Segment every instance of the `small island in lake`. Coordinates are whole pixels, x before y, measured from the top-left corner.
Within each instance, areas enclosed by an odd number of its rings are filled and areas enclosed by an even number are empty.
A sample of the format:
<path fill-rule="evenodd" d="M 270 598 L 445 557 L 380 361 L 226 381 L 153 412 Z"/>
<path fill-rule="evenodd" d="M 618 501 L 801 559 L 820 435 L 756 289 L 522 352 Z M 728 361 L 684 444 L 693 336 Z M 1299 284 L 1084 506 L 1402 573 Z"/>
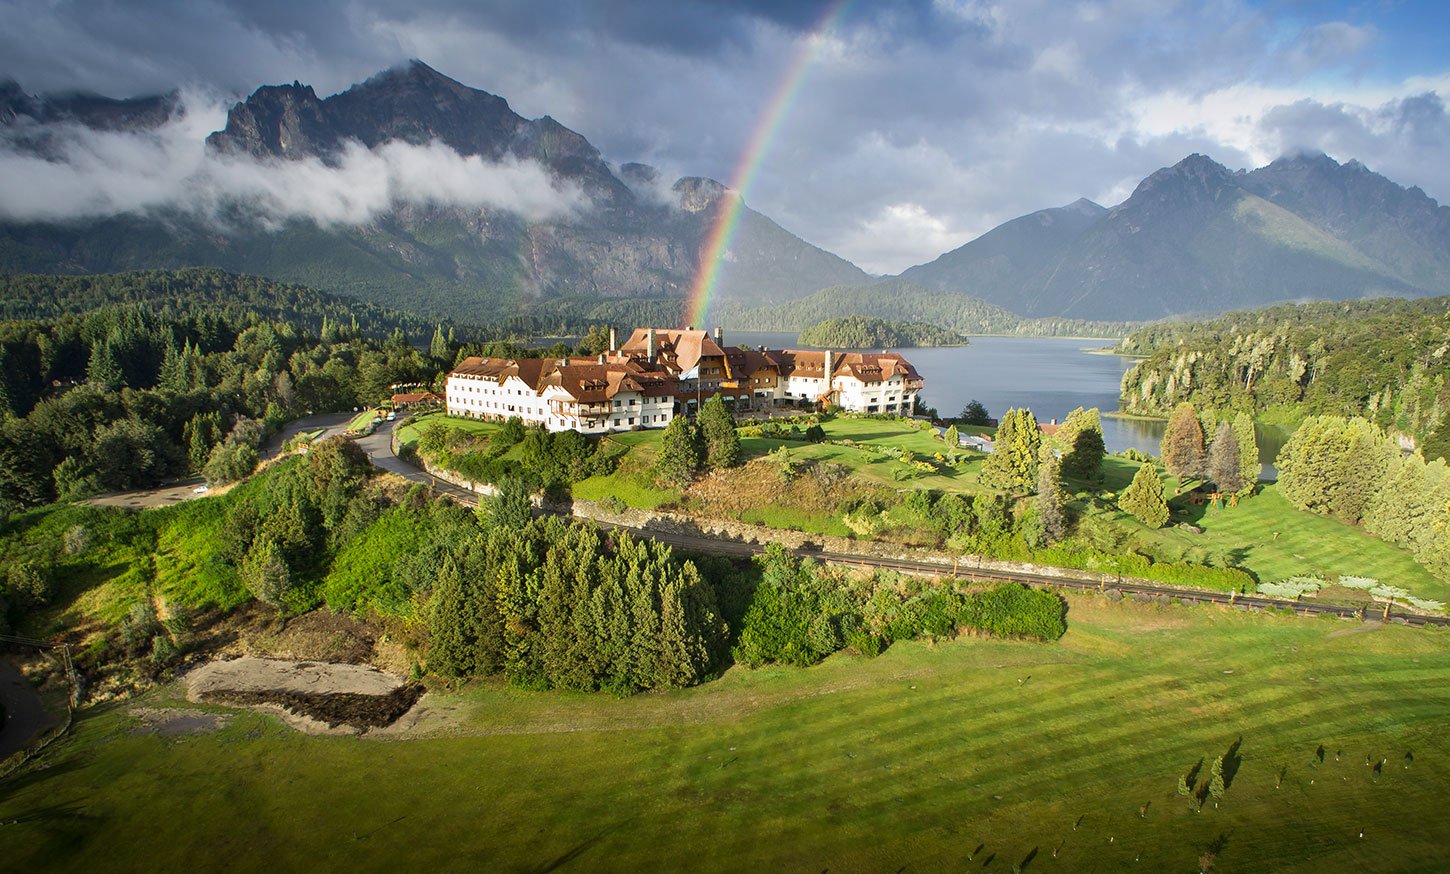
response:
<path fill-rule="evenodd" d="M 895 322 L 873 317 L 854 315 L 846 317 L 824 320 L 802 330 L 798 339 L 802 345 L 825 348 L 871 348 L 965 346 L 969 343 L 966 337 L 938 326 L 917 322 Z"/>

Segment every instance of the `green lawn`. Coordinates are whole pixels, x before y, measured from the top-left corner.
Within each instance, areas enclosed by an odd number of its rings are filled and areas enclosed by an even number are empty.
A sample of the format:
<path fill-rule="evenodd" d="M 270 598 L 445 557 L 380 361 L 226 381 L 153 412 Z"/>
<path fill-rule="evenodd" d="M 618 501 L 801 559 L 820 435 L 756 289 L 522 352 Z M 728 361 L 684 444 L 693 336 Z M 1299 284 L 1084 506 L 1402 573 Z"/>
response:
<path fill-rule="evenodd" d="M 1204 528 L 1203 534 L 1173 527 L 1152 531 L 1114 509 L 1096 510 L 1130 545 L 1161 561 L 1226 561 L 1268 582 L 1303 574 L 1368 576 L 1405 589 L 1420 597 L 1450 601 L 1450 584 L 1431 575 L 1405 551 L 1337 521 L 1294 509 L 1270 484 L 1257 495 L 1230 509 L 1194 508 L 1174 516 Z M 837 417 L 822 423 L 829 439 L 857 444 L 828 443 L 818 444 L 757 437 L 741 439 L 745 459 L 762 457 L 783 445 L 798 459 L 841 464 L 861 481 L 896 489 L 933 489 L 970 495 L 988 489 L 979 482 L 984 455 L 964 450 L 957 466 L 943 466 L 939 472 L 900 478 L 907 469 L 893 453 L 876 453 L 865 447 L 907 448 L 923 459 L 947 448 L 930 430 L 920 430 L 905 422 Z M 659 488 L 649 473 L 663 431 L 647 430 L 621 433 L 607 438 L 623 453 L 619 469 L 611 475 L 587 479 L 572 486 L 574 496 L 595 502 L 611 495 L 634 508 L 654 509 L 680 502 L 679 490 Z M 850 530 L 836 518 L 806 515 L 783 508 L 764 506 L 743 514 L 740 520 L 770 527 L 845 536 Z M 1116 494 L 1128 485 L 1140 464 L 1110 454 L 1104 461 L 1104 479 L 1095 492 Z M 449 426 L 474 434 L 488 434 L 499 426 L 474 420 L 436 418 Z M 416 440 L 417 424 L 400 431 L 403 442 Z M 1174 478 L 1165 479 L 1170 497 L 1179 486 Z"/>
<path fill-rule="evenodd" d="M 378 418 L 376 410 L 371 408 L 363 411 L 353 418 L 349 424 L 347 430 L 354 432 L 362 432 L 373 422 Z"/>
<path fill-rule="evenodd" d="M 1053 645 L 971 639 L 939 644 L 899 644 L 875 660 L 839 655 L 812 669 L 733 670 L 700 688 L 626 698 L 514 690 L 490 683 L 429 700 L 430 739 L 370 740 L 302 737 L 261 715 L 239 714 L 220 733 L 173 737 L 134 733 L 124 704 L 88 710 L 37 770 L 0 783 L 0 855 L 14 871 L 155 870 L 778 870 L 787 871 L 1008 870 L 1031 857 L 1024 871 L 1197 871 L 1201 852 L 1217 844 L 1217 871 L 1374 872 L 1438 870 L 1450 840 L 1450 821 L 1440 814 L 1450 787 L 1450 649 L 1442 632 L 1219 610 L 1122 603 L 1074 596 L 1067 636 Z M 1205 782 L 1211 761 L 1240 739 L 1242 761 L 1220 806 L 1197 812 L 1174 791 L 1179 776 L 1200 761 Z M 143 703 L 167 704 L 166 689 Z"/>
<path fill-rule="evenodd" d="M 1450 601 L 1450 584 L 1434 576 L 1404 550 L 1343 522 L 1296 509 L 1280 493 L 1276 485 L 1267 484 L 1253 497 L 1240 501 L 1237 507 L 1192 506 L 1175 513 L 1175 519 L 1184 519 L 1203 529 L 1201 534 L 1173 526 L 1153 532 L 1121 513 L 1117 520 L 1139 545 L 1156 558 L 1167 560 L 1195 559 L 1200 561 L 1213 554 L 1225 557 L 1266 583 L 1300 575 L 1316 575 L 1331 581 L 1341 575 L 1370 577 L 1405 589 L 1422 598 Z M 1174 480 L 1168 479 L 1168 488 L 1171 495 Z"/>

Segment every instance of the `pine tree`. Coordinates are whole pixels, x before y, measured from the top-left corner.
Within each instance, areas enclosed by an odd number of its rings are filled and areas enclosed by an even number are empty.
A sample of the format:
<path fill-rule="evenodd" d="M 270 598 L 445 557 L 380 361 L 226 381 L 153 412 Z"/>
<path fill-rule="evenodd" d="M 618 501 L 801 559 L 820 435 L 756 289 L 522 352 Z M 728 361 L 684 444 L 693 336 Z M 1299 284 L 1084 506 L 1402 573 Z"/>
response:
<path fill-rule="evenodd" d="M 946 430 L 943 436 L 946 443 L 952 453 L 957 452 L 960 448 L 960 433 L 956 425 L 951 425 Z"/>
<path fill-rule="evenodd" d="M 721 396 L 715 395 L 703 404 L 698 421 L 700 432 L 705 444 L 705 456 L 708 467 L 714 471 L 731 467 L 739 463 L 741 453 L 740 442 L 734 418 L 726 408 Z"/>
<path fill-rule="evenodd" d="M 1232 425 L 1226 420 L 1218 423 L 1217 430 L 1209 450 L 1207 475 L 1219 492 L 1236 493 L 1242 489 L 1239 439 Z"/>
<path fill-rule="evenodd" d="M 1205 438 L 1199 418 L 1192 404 L 1185 402 L 1178 405 L 1169 418 L 1160 447 L 1161 458 L 1167 472 L 1183 480 L 1203 477 L 1206 464 Z"/>
<path fill-rule="evenodd" d="M 466 618 L 467 605 L 466 588 L 460 570 L 451 558 L 445 558 L 437 573 L 429 610 L 429 648 L 427 664 L 430 671 L 449 676 L 465 676 L 472 672 L 474 642 L 468 633 Z"/>
<path fill-rule="evenodd" d="M 698 428 L 686 416 L 677 416 L 669 423 L 663 435 L 655 466 L 655 476 L 660 482 L 671 485 L 683 486 L 691 482 L 701 467 L 704 459 L 704 447 Z"/>
<path fill-rule="evenodd" d="M 1259 449 L 1253 419 L 1248 413 L 1240 412 L 1235 417 L 1232 426 L 1239 445 L 1239 460 L 1240 494 L 1250 494 L 1257 486 L 1261 472 L 1261 464 L 1259 460 Z"/>
<path fill-rule="evenodd" d="M 1226 790 L 1226 786 L 1223 774 L 1223 766 L 1224 760 L 1222 756 L 1216 757 L 1211 767 L 1211 777 L 1208 788 L 1210 795 L 1216 800 L 1222 799 Z"/>
<path fill-rule="evenodd" d="M 987 484 L 1010 493 L 1021 494 L 1032 491 L 1035 485 L 1039 463 L 1038 456 L 1042 442 L 1041 432 L 1036 419 L 1029 409 L 1010 409 L 1003 417 L 994 442 L 994 452 L 983 465 L 982 480 Z"/>
<path fill-rule="evenodd" d="M 991 420 L 988 410 L 978 401 L 973 398 L 963 409 L 960 416 L 962 423 L 971 426 L 985 427 L 990 425 Z"/>
<path fill-rule="evenodd" d="M 479 518 L 491 527 L 522 529 L 527 525 L 532 517 L 532 501 L 530 491 L 524 481 L 515 477 L 504 477 L 498 484 L 496 493 L 486 501 L 479 505 Z"/>
<path fill-rule="evenodd" d="M 274 607 L 281 606 L 282 599 L 291 587 L 291 573 L 283 551 L 272 537 L 264 535 L 254 541 L 240 570 L 242 579 L 255 598 Z"/>
<path fill-rule="evenodd" d="M 449 360 L 449 345 L 448 340 L 443 331 L 442 325 L 440 324 L 436 327 L 429 346 L 429 354 L 436 361 L 445 361 Z"/>
<path fill-rule="evenodd" d="M 1132 482 L 1119 498 L 1119 508 L 1131 514 L 1151 528 L 1161 528 L 1167 521 L 1170 515 L 1161 479 L 1154 465 L 1150 463 L 1142 464 Z"/>
<path fill-rule="evenodd" d="M 122 372 L 119 360 L 109 339 L 98 339 L 92 342 L 87 370 L 87 378 L 90 383 L 108 390 L 115 390 L 120 388 L 123 382 Z"/>
<path fill-rule="evenodd" d="M 1064 503 L 1059 472 L 1060 463 L 1054 451 L 1050 447 L 1043 445 L 1041 453 L 1037 482 L 1037 494 L 1034 500 L 1034 506 L 1037 512 L 1041 535 L 1045 545 L 1049 545 L 1061 539 L 1065 532 L 1066 524 Z"/>
<path fill-rule="evenodd" d="M 1063 452 L 1061 468 L 1062 475 L 1080 480 L 1093 481 L 1100 477 L 1102 464 L 1106 451 L 1099 410 L 1095 408 L 1087 409 L 1077 408 L 1068 414 L 1055 439 Z"/>

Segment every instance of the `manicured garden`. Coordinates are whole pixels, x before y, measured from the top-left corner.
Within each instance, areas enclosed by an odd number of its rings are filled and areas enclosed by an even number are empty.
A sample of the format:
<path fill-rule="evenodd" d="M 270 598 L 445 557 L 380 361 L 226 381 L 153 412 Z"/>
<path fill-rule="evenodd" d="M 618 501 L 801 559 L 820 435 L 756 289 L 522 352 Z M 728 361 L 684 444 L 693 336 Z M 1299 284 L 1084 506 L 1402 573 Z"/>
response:
<path fill-rule="evenodd" d="M 73 736 L 46 753 L 45 766 L 0 786 L 0 856 L 17 870 L 249 868 L 267 858 L 270 870 L 455 868 L 667 870 L 1071 870 L 1355 872 L 1434 870 L 1450 840 L 1450 823 L 1436 813 L 1450 789 L 1449 651 L 1443 632 L 1070 596 L 1067 636 L 1048 644 L 978 638 L 897 644 L 875 659 L 839 654 L 812 668 L 733 668 L 711 684 L 618 699 L 596 694 L 525 691 L 491 680 L 429 697 L 417 740 L 301 736 L 270 717 L 235 711 L 220 732 L 169 737 L 138 730 L 125 704 L 85 711 Z M 1217 756 L 1226 756 L 1223 798 L 1183 798 L 1175 786 L 1193 770 L 1192 793 L 1207 788 Z M 137 702 L 144 706 L 189 707 L 168 687 Z"/>
<path fill-rule="evenodd" d="M 604 441 L 618 461 L 613 471 L 574 482 L 569 489 L 576 498 L 644 509 L 681 506 L 695 512 L 723 512 L 747 523 L 838 536 L 873 536 L 885 529 L 910 542 L 924 542 L 910 531 L 932 520 L 890 505 L 898 493 L 927 490 L 970 497 L 998 492 L 981 482 L 983 454 L 961 449 L 955 460 L 935 458 L 950 448 L 931 430 L 909 421 L 839 416 L 821 420 L 824 443 L 756 435 L 747 427 L 740 441 L 746 468 L 725 473 L 722 483 L 709 477 L 687 491 L 658 483 L 651 472 L 663 433 L 656 430 L 613 434 Z M 1339 521 L 1293 508 L 1271 483 L 1234 506 L 1193 505 L 1186 494 L 1169 501 L 1176 514 L 1168 527 L 1152 530 L 1116 508 L 1115 498 L 1132 479 L 1140 463 L 1112 454 L 1104 459 L 1101 483 L 1068 482 L 1071 508 L 1084 520 L 1079 529 L 1100 550 L 1121 553 L 1138 552 L 1156 562 L 1242 568 L 1262 583 L 1315 574 L 1331 584 L 1339 576 L 1370 577 L 1425 598 L 1450 601 L 1450 584 L 1427 571 L 1407 552 Z M 834 470 L 833 484 L 823 486 L 803 480 L 787 488 L 771 482 L 777 471 L 764 467 L 767 462 L 790 464 L 804 470 Z M 865 528 L 848 520 L 830 495 L 849 502 L 852 496 L 888 505 L 884 517 Z M 492 433 L 499 425 L 468 420 L 432 418 L 473 437 Z M 1178 493 L 1180 481 L 1166 474 L 1163 478 L 1169 497 Z M 1369 597 L 1335 590 L 1334 595 L 1367 602 Z M 402 431 L 402 440 L 416 440 L 417 425 Z M 824 493 L 813 501 L 801 491 L 813 487 Z M 901 450 L 910 452 L 912 461 L 902 461 Z"/>

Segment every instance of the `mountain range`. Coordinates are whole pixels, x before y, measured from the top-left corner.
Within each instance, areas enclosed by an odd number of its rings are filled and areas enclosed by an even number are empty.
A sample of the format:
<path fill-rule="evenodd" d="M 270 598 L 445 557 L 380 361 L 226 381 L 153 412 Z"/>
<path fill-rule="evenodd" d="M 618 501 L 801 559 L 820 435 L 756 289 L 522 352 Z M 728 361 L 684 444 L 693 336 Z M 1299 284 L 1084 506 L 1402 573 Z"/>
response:
<path fill-rule="evenodd" d="M 1127 200 L 1109 210 L 1084 199 L 1065 207 L 1039 211 L 1006 223 L 931 262 L 908 269 L 900 277 L 923 287 L 976 296 L 1024 315 L 1103 319 L 1140 319 L 1248 308 L 1297 299 L 1347 299 L 1385 295 L 1412 296 L 1450 291 L 1450 208 L 1440 206 L 1417 187 L 1406 189 L 1352 160 L 1342 164 L 1322 154 L 1289 155 L 1253 172 L 1235 172 L 1196 153 L 1145 178 Z"/>
<path fill-rule="evenodd" d="M 577 312 L 591 301 L 637 302 L 653 312 L 685 297 L 722 199 L 740 196 L 714 180 L 688 176 L 669 182 L 647 164 L 610 164 L 586 138 L 550 117 L 524 119 L 502 97 L 468 87 L 415 60 L 326 98 L 302 83 L 261 87 L 229 110 L 224 127 L 205 138 L 206 153 L 217 160 L 261 165 L 343 167 L 353 150 L 435 145 L 488 166 L 536 166 L 559 191 L 573 192 L 583 207 L 532 217 L 506 206 L 400 199 L 362 221 L 260 220 L 239 203 L 224 209 L 224 220 L 171 208 L 125 211 L 99 218 L 0 222 L 0 273 L 85 273 L 204 265 L 287 280 L 426 314 L 476 322 L 527 313 Z M 1031 318 L 1134 320 L 1253 307 L 1283 300 L 1450 293 L 1450 212 L 1417 188 L 1405 188 L 1352 160 L 1342 164 L 1322 154 L 1290 155 L 1251 172 L 1235 172 L 1197 153 L 1146 177 L 1126 201 L 1109 209 L 1085 199 L 1013 219 L 935 260 L 906 270 L 881 295 L 913 289 L 968 296 Z M 877 281 L 848 261 L 806 242 L 749 207 L 744 207 L 721 272 L 717 297 L 733 312 L 790 302 L 825 289 L 838 296 Z M 89 95 L 31 96 L 11 81 L 0 85 L 0 131 L 9 147 L 54 158 L 50 132 L 65 127 L 115 133 L 158 131 L 186 110 L 178 94 L 118 100 Z"/>
<path fill-rule="evenodd" d="M 557 185 L 581 191 L 588 205 L 574 214 L 530 221 L 510 209 L 404 202 L 366 222 L 346 226 L 293 218 L 282 225 L 234 220 L 221 227 L 212 219 L 162 211 L 67 222 L 0 224 L 0 272 L 101 272 L 203 265 L 285 279 L 382 303 L 465 320 L 481 320 L 577 298 L 682 299 L 688 288 L 721 199 L 739 196 L 713 180 L 689 176 L 662 185 L 657 169 L 641 164 L 609 165 L 587 139 L 547 116 L 531 120 L 516 114 L 501 97 L 462 85 L 416 60 L 325 99 L 301 83 L 262 87 L 230 109 L 225 128 L 208 136 L 205 147 L 219 157 L 249 156 L 262 162 L 340 161 L 349 142 L 372 148 L 385 143 L 442 144 L 465 158 L 538 163 Z M 870 282 L 866 273 L 847 261 L 807 243 L 745 206 L 720 281 L 720 295 L 735 300 L 780 300 L 809 293 L 823 286 Z M 65 121 L 105 130 L 157 128 L 180 106 L 175 96 L 124 101 L 95 97 L 32 98 L 13 83 L 0 87 L 0 124 L 27 132 Z"/>

